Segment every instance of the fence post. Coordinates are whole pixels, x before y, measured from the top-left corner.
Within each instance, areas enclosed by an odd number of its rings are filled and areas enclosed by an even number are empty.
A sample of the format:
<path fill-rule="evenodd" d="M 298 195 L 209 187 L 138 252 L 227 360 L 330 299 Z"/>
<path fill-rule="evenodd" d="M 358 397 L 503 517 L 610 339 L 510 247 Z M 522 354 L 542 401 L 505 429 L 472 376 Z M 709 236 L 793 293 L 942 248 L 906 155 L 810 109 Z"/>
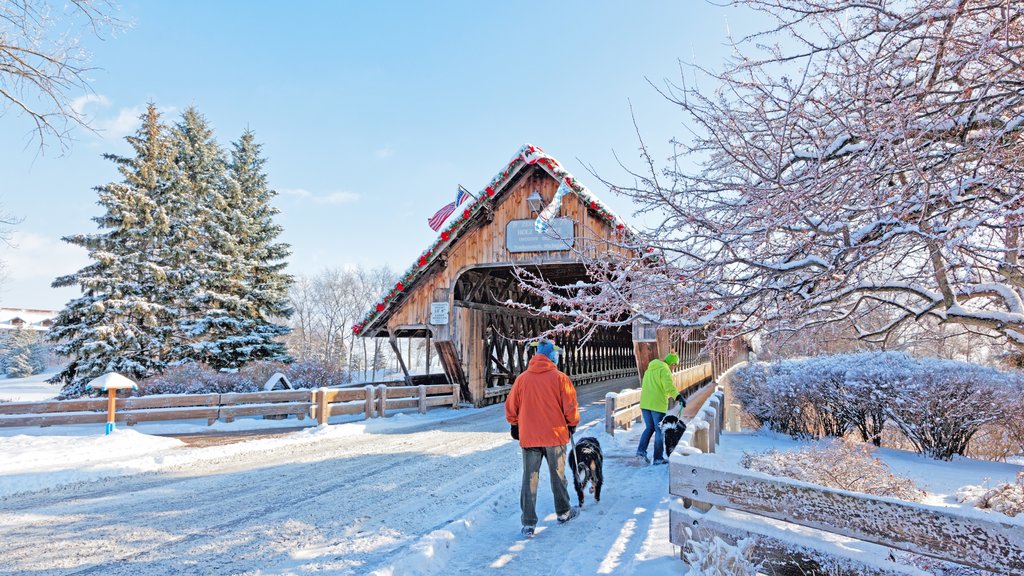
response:
<path fill-rule="evenodd" d="M 701 420 L 703 412 L 698 414 L 693 421 L 694 429 L 692 446 L 700 450 L 704 453 L 710 453 L 711 449 L 709 439 L 709 422 Z M 692 507 L 702 511 L 706 512 L 712 509 L 712 505 L 705 502 L 693 499 L 689 497 L 684 497 L 684 506 L 688 508 Z"/>
<path fill-rule="evenodd" d="M 740 422 L 739 417 L 740 405 L 736 403 L 729 404 L 728 423 L 728 430 L 731 432 L 740 432 Z"/>
<path fill-rule="evenodd" d="M 450 384 L 451 388 L 452 396 L 452 408 L 455 409 L 459 407 L 461 401 L 460 396 L 461 390 L 459 385 L 455 383 Z"/>
<path fill-rule="evenodd" d="M 614 436 L 615 422 L 615 406 L 618 395 L 613 392 L 608 392 L 605 397 L 605 432 L 611 436 Z"/>
<path fill-rule="evenodd" d="M 708 453 L 713 453 L 716 451 L 717 437 L 717 414 L 715 414 L 712 407 L 708 407 L 702 413 L 702 417 L 708 426 L 707 434 L 708 448 Z"/>
<path fill-rule="evenodd" d="M 726 405 L 725 392 L 720 386 L 715 394 L 717 395 L 718 403 L 718 433 L 720 438 L 723 431 L 726 431 L 725 425 Z"/>
<path fill-rule="evenodd" d="M 720 440 L 721 428 L 721 399 L 716 395 L 711 398 L 709 405 L 712 412 L 711 416 L 714 424 L 713 429 L 714 429 L 714 433 L 711 439 L 713 446 L 718 444 Z"/>
<path fill-rule="evenodd" d="M 365 391 L 365 419 L 369 420 L 374 417 L 374 389 L 373 385 L 366 385 L 364 389 Z"/>
<path fill-rule="evenodd" d="M 426 402 L 427 396 L 426 386 L 421 384 L 422 385 L 418 385 L 418 412 L 422 414 L 427 412 L 427 408 Z"/>
<path fill-rule="evenodd" d="M 318 389 L 317 398 L 317 402 L 316 406 L 317 414 L 316 418 L 319 426 L 325 426 L 329 424 L 329 414 L 330 414 L 328 398 L 328 390 L 325 386 Z"/>
<path fill-rule="evenodd" d="M 378 397 L 378 406 L 377 410 L 378 416 L 382 418 L 386 416 L 387 390 L 387 386 L 383 384 L 380 384 L 377 389 L 379 394 Z"/>

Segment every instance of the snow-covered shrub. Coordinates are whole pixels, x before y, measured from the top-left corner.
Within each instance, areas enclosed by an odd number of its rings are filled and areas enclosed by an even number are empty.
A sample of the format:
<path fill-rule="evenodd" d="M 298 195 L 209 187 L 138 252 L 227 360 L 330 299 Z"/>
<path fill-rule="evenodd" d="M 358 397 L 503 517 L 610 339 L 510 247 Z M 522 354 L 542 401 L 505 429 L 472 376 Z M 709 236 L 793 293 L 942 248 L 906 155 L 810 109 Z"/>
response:
<path fill-rule="evenodd" d="M 1011 456 L 1024 456 L 1024 375 L 1017 373 L 1007 373 L 1006 377 L 996 389 L 997 402 L 1002 408 L 1002 414 L 998 420 L 984 427 L 972 442 L 969 452 L 971 455 L 1001 460 Z"/>
<path fill-rule="evenodd" d="M 917 367 L 916 361 L 904 353 L 888 352 L 869 352 L 851 355 L 845 365 L 848 369 L 845 375 L 845 383 L 847 404 L 853 426 L 860 434 L 862 440 L 880 446 L 886 422 L 886 408 L 899 401 L 899 392 L 916 371 Z"/>
<path fill-rule="evenodd" d="M 867 444 L 836 439 L 826 443 L 822 446 L 815 444 L 793 451 L 780 452 L 775 450 L 757 454 L 745 454 L 741 462 L 744 467 L 772 475 L 781 476 L 819 485 L 868 494 L 898 498 L 910 501 L 920 501 L 925 494 L 911 480 L 892 474 L 885 463 L 871 454 L 873 448 Z"/>
<path fill-rule="evenodd" d="M 754 544 L 753 539 L 749 538 L 738 541 L 735 545 L 730 545 L 716 535 L 709 538 L 688 540 L 687 548 L 684 552 L 686 563 L 690 566 L 686 576 L 756 576 L 758 567 L 749 559 L 751 549 Z"/>
<path fill-rule="evenodd" d="M 805 385 L 805 381 L 792 374 L 793 361 L 773 364 L 752 364 L 739 369 L 735 372 L 731 381 L 734 396 L 744 407 L 746 411 L 762 425 L 776 431 L 797 437 L 813 434 L 814 424 L 814 412 L 809 409 L 810 392 Z"/>
<path fill-rule="evenodd" d="M 809 407 L 814 414 L 815 426 L 814 435 L 822 434 L 826 436 L 843 437 L 853 428 L 854 423 L 849 394 L 846 384 L 846 375 L 850 361 L 860 355 L 851 356 L 820 356 L 811 358 L 790 370 L 790 378 L 800 378 L 803 382 L 801 387 L 807 391 Z"/>
<path fill-rule="evenodd" d="M 255 392 L 262 389 L 263 382 L 258 382 L 243 374 L 222 372 L 213 369 L 207 366 L 195 363 L 190 363 L 168 369 L 159 375 L 139 381 L 138 395 L 171 394 L 198 394 L 244 392 Z"/>
<path fill-rule="evenodd" d="M 1024 512 L 1024 472 L 1017 474 L 1016 483 L 1002 483 L 992 488 L 986 488 L 979 486 L 964 486 L 956 492 L 958 501 L 966 503 L 978 508 L 989 510 L 1010 516 L 1016 516 Z"/>
<path fill-rule="evenodd" d="M 1005 380 L 1005 375 L 993 369 L 951 360 L 927 359 L 919 362 L 919 369 L 903 386 L 899 393 L 899 400 L 887 406 L 887 414 L 892 421 L 915 446 L 918 452 L 938 459 L 949 460 L 955 455 L 963 455 L 971 439 L 982 426 L 999 418 L 1003 410 L 995 394 L 999 380 Z"/>
<path fill-rule="evenodd" d="M 338 384 L 344 381 L 344 371 L 316 361 L 306 361 L 287 364 L 272 362 L 252 362 L 233 372 L 219 371 L 201 364 L 191 363 L 169 369 L 159 375 L 144 380 L 139 383 L 139 395 L 165 394 L 251 392 L 262 391 L 265 384 L 272 375 L 279 372 L 285 374 L 290 384 L 296 388 L 314 388 Z"/>
<path fill-rule="evenodd" d="M 347 381 L 347 372 L 343 367 L 313 360 L 297 361 L 284 367 L 281 371 L 285 373 L 292 385 L 297 388 L 316 388 L 337 385 Z"/>

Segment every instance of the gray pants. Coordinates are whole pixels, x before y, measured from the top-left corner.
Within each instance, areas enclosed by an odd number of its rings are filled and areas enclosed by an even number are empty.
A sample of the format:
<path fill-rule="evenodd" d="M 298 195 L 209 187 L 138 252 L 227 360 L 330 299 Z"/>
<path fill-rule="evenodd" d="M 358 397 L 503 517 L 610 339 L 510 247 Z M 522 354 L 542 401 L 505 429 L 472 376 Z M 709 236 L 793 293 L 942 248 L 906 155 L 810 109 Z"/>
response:
<path fill-rule="evenodd" d="M 536 512 L 536 502 L 539 480 L 540 465 L 543 459 L 547 460 L 551 486 L 553 494 L 556 513 L 560 515 L 568 512 L 571 508 L 565 473 L 567 451 L 565 445 L 560 446 L 529 448 L 522 448 L 523 462 L 523 472 L 521 494 L 522 526 L 536 526 L 538 520 Z"/>

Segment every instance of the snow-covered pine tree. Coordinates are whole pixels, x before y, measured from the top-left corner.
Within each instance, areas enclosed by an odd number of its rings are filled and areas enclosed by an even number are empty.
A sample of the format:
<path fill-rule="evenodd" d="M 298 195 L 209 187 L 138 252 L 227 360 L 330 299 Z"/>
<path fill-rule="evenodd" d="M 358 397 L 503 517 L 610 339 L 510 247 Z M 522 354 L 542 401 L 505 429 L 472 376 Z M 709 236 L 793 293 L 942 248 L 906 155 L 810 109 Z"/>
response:
<path fill-rule="evenodd" d="M 150 104 L 142 117 L 142 125 L 133 136 L 125 137 L 135 152 L 133 157 L 104 155 L 117 165 L 124 180 L 97 187 L 99 205 L 106 211 L 94 219 L 101 231 L 95 234 L 82 234 L 65 237 L 65 241 L 85 248 L 93 262 L 75 273 L 57 278 L 53 287 L 80 286 L 83 295 L 69 302 L 59 314 L 47 336 L 55 344 L 55 352 L 71 359 L 69 365 L 49 381 L 64 382 L 63 396 L 80 396 L 89 380 L 113 370 L 132 378 L 143 378 L 159 372 L 165 367 L 176 310 L 168 305 L 168 296 L 172 291 L 168 285 L 165 250 L 169 243 L 170 222 L 167 207 L 172 204 L 170 184 L 174 179 L 173 157 L 165 127 L 154 104 Z"/>
<path fill-rule="evenodd" d="M 237 290 L 234 295 L 240 300 L 235 334 L 224 334 L 214 347 L 221 351 L 215 365 L 236 367 L 253 360 L 291 361 L 284 344 L 279 338 L 289 333 L 291 329 L 273 320 L 289 318 L 292 313 L 289 297 L 289 289 L 294 279 L 284 271 L 291 247 L 276 240 L 283 229 L 272 220 L 280 212 L 270 203 L 277 193 L 268 186 L 261 149 L 252 132 L 247 129 L 238 141 L 233 144 L 226 182 L 225 195 L 227 210 L 223 213 L 228 229 L 234 238 L 235 258 L 244 268 L 235 275 L 241 281 L 227 283 L 225 288 Z"/>
<path fill-rule="evenodd" d="M 32 373 L 37 374 L 45 372 L 49 364 L 49 347 L 38 334 L 34 334 L 30 347 L 29 361 L 32 367 Z"/>
<path fill-rule="evenodd" d="M 288 328 L 273 322 L 273 318 L 286 318 L 291 312 L 287 294 L 292 278 L 283 273 L 290 247 L 275 241 L 282 229 L 272 221 L 278 211 L 269 204 L 276 193 L 268 188 L 259 146 L 249 131 L 233 146 L 230 163 L 226 162 L 207 122 L 195 109 L 189 108 L 175 131 L 177 142 L 177 164 L 182 177 L 178 185 L 182 197 L 191 198 L 183 222 L 193 224 L 182 228 L 186 235 L 181 241 L 196 247 L 179 255 L 180 269 L 191 297 L 182 303 L 185 314 L 181 320 L 180 358 L 203 362 L 215 368 L 238 368 L 253 360 L 291 361 L 283 345 L 274 339 L 288 333 Z"/>
<path fill-rule="evenodd" d="M 227 164 L 224 152 L 216 142 L 212 129 L 206 120 L 193 106 L 185 111 L 173 130 L 175 161 L 179 176 L 174 185 L 175 197 L 179 202 L 175 209 L 171 229 L 173 247 L 168 264 L 181 290 L 177 293 L 177 304 L 182 313 L 179 319 L 174 352 L 176 362 L 195 361 L 204 362 L 219 368 L 227 366 L 221 359 L 221 340 L 239 333 L 238 311 L 242 304 L 240 297 L 244 265 L 239 261 L 237 244 L 227 225 L 226 214 L 229 208 L 224 195 Z"/>
<path fill-rule="evenodd" d="M 29 376 L 33 373 L 31 361 L 31 349 L 33 341 L 33 335 L 28 331 L 18 327 L 11 335 L 9 343 L 9 351 L 6 357 L 6 376 L 13 378 L 21 378 Z"/>

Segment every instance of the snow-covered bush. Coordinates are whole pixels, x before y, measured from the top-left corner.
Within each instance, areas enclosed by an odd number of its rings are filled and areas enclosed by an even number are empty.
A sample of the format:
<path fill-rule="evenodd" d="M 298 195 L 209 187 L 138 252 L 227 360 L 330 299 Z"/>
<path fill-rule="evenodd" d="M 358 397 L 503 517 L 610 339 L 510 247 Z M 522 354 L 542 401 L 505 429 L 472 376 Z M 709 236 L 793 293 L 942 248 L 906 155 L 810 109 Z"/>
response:
<path fill-rule="evenodd" d="M 789 371 L 789 378 L 802 380 L 801 388 L 807 391 L 809 407 L 814 416 L 815 424 L 814 435 L 822 434 L 826 436 L 843 437 L 853 428 L 854 422 L 849 393 L 847 389 L 846 380 L 848 364 L 860 354 L 851 356 L 821 356 L 808 359 L 799 366 L 793 366 Z"/>
<path fill-rule="evenodd" d="M 732 382 L 734 395 L 748 413 L 762 425 L 794 437 L 843 436 L 856 428 L 862 439 L 880 446 L 888 428 L 895 427 L 921 453 L 941 459 L 964 454 L 972 437 L 988 424 L 1001 429 L 990 431 L 1002 442 L 1024 446 L 1024 417 L 1020 408 L 1024 398 L 1024 379 L 1017 373 L 1006 373 L 969 363 L 934 359 L 914 359 L 900 352 L 867 352 L 855 354 L 819 357 L 748 366 L 735 372 Z"/>
<path fill-rule="evenodd" d="M 1011 516 L 1016 516 L 1024 512 L 1024 471 L 1017 475 L 1016 483 L 1002 483 L 992 488 L 986 488 L 979 486 L 966 486 L 957 491 L 957 499 L 961 502 L 967 503 L 980 509 L 985 509 Z"/>
<path fill-rule="evenodd" d="M 139 381 L 138 395 L 171 394 L 199 394 L 214 393 L 255 392 L 261 390 L 263 382 L 258 382 L 249 376 L 238 373 L 230 373 L 217 371 L 200 364 L 191 363 L 171 368 L 156 376 Z"/>
<path fill-rule="evenodd" d="M 741 462 L 744 467 L 777 476 L 782 476 L 814 484 L 861 493 L 898 498 L 911 501 L 920 501 L 925 494 L 911 480 L 894 475 L 883 461 L 873 456 L 871 445 L 835 439 L 822 446 L 810 445 L 795 451 L 780 452 L 775 450 L 757 454 L 745 454 Z"/>
<path fill-rule="evenodd" d="M 735 372 L 731 381 L 734 396 L 742 404 L 749 415 L 768 428 L 796 437 L 813 434 L 813 411 L 809 410 L 810 404 L 810 394 L 803 381 L 792 374 L 793 361 L 773 364 L 752 364 L 739 369 Z"/>
<path fill-rule="evenodd" d="M 938 459 L 949 460 L 955 455 L 963 455 L 971 439 L 982 426 L 999 418 L 1003 410 L 995 394 L 997 382 L 1006 380 L 1005 376 L 994 369 L 950 360 L 927 359 L 919 362 L 918 369 L 899 392 L 899 401 L 887 406 L 887 415 L 915 446 L 918 452 Z"/>
<path fill-rule="evenodd" d="M 915 361 L 905 354 L 890 352 L 871 352 L 851 355 L 845 365 L 848 369 L 845 375 L 845 384 L 849 411 L 853 426 L 860 434 L 862 440 L 880 446 L 885 428 L 887 407 L 898 401 L 899 393 L 903 386 L 913 375 L 917 368 Z"/>
<path fill-rule="evenodd" d="M 344 370 L 315 361 L 306 361 L 287 364 L 272 362 L 252 362 L 234 372 L 218 371 L 201 364 L 189 363 L 166 370 L 161 374 L 144 380 L 139 383 L 139 395 L 166 394 L 184 394 L 250 392 L 262 391 L 264 385 L 272 375 L 279 372 L 285 374 L 290 384 L 296 388 L 317 388 L 323 386 L 336 385 L 344 381 Z"/>
<path fill-rule="evenodd" d="M 717 536 L 711 536 L 710 538 L 689 540 L 687 548 L 684 552 L 686 563 L 690 566 L 686 576 L 755 576 L 757 572 L 757 567 L 749 558 L 754 541 L 749 538 L 738 541 L 735 545 L 730 545 Z"/>

